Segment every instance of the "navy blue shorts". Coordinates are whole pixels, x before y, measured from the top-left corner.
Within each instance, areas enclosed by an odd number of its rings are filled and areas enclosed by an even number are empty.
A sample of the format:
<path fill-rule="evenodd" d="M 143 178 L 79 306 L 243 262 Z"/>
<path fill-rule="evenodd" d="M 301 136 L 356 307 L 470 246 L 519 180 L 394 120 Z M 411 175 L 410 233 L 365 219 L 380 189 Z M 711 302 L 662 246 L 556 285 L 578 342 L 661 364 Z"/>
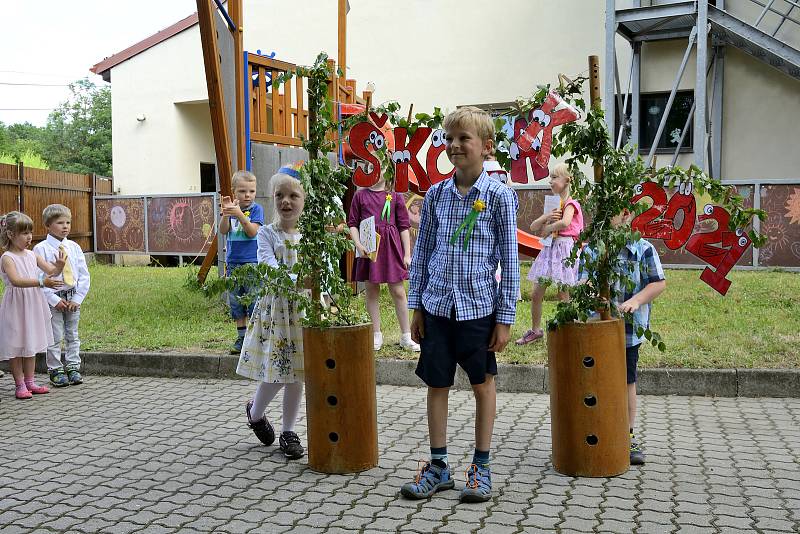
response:
<path fill-rule="evenodd" d="M 233 290 L 228 292 L 228 303 L 230 308 L 231 316 L 234 320 L 245 318 L 249 318 L 252 314 L 255 304 L 255 299 L 246 307 L 240 302 L 238 298 L 254 291 L 252 287 L 246 286 L 236 286 Z M 233 265 L 227 265 L 226 273 L 229 277 L 232 270 L 241 265 L 235 264 Z"/>
<path fill-rule="evenodd" d="M 471 385 L 485 383 L 487 374 L 497 375 L 497 366 L 494 352 L 488 350 L 489 342 L 495 326 L 495 314 L 474 320 L 456 321 L 454 311 L 450 318 L 439 317 L 424 311 L 424 336 L 421 341 L 421 351 L 416 370 L 416 374 L 430 387 L 451 387 L 454 383 L 456 365 L 460 365 L 468 375 Z"/>
<path fill-rule="evenodd" d="M 626 347 L 626 356 L 627 378 L 627 384 L 632 384 L 637 382 L 637 368 L 639 356 L 639 351 L 641 344 L 629 347 Z"/>

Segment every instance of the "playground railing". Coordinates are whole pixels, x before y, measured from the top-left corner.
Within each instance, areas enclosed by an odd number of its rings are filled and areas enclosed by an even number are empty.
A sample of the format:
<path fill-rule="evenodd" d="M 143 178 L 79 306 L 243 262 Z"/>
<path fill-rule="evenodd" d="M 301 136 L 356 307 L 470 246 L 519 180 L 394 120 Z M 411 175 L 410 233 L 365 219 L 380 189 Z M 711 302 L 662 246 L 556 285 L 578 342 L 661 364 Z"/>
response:
<path fill-rule="evenodd" d="M 305 89 L 307 82 L 305 78 L 298 76 L 276 87 L 273 81 L 282 74 L 296 69 L 297 65 L 255 54 L 248 54 L 247 79 L 251 81 L 250 87 L 246 89 L 250 95 L 249 101 L 250 109 L 250 140 L 257 142 L 289 146 L 301 146 L 301 139 L 308 136 L 308 104 Z M 365 104 L 365 97 L 357 95 L 357 81 L 335 75 L 335 61 L 329 60 L 329 69 L 328 94 L 338 102 L 352 104 Z"/>

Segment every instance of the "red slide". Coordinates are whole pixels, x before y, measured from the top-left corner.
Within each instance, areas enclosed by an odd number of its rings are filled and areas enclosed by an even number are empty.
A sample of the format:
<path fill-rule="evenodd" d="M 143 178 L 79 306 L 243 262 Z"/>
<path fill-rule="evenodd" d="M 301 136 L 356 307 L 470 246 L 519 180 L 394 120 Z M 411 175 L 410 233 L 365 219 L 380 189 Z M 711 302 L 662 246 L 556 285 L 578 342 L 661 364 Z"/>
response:
<path fill-rule="evenodd" d="M 518 249 L 519 253 L 534 258 L 538 255 L 538 253 L 542 248 L 539 238 L 518 228 L 517 231 Z"/>

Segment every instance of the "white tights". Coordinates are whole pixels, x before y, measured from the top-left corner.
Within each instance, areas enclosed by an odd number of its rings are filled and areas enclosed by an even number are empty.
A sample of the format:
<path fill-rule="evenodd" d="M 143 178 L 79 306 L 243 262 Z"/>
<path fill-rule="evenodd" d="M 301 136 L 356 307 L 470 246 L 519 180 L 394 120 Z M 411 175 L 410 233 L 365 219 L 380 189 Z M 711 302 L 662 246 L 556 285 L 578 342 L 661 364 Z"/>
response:
<path fill-rule="evenodd" d="M 284 388 L 283 400 L 282 427 L 282 432 L 287 432 L 294 431 L 294 426 L 298 416 L 303 392 L 303 381 L 291 383 L 260 383 L 253 398 L 253 404 L 250 412 L 252 420 L 256 421 L 260 419 L 265 412 L 267 406 L 270 402 L 277 394 L 281 388 Z"/>

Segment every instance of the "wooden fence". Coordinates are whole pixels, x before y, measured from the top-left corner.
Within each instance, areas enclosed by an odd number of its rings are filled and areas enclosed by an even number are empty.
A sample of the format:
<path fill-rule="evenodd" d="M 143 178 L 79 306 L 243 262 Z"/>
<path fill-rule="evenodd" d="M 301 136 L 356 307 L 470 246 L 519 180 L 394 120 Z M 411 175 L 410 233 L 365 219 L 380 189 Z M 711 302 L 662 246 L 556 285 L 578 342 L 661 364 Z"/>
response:
<path fill-rule="evenodd" d="M 113 178 L 105 177 L 93 174 L 78 174 L 46 170 L 18 165 L 0 164 L 0 213 L 6 213 L 10 211 L 21 211 L 30 216 L 34 223 L 34 244 L 46 238 L 46 232 L 41 215 L 47 205 L 57 203 L 67 206 L 72 211 L 72 230 L 69 238 L 78 243 L 84 251 L 93 251 L 93 196 L 98 195 L 109 195 L 113 193 Z"/>

